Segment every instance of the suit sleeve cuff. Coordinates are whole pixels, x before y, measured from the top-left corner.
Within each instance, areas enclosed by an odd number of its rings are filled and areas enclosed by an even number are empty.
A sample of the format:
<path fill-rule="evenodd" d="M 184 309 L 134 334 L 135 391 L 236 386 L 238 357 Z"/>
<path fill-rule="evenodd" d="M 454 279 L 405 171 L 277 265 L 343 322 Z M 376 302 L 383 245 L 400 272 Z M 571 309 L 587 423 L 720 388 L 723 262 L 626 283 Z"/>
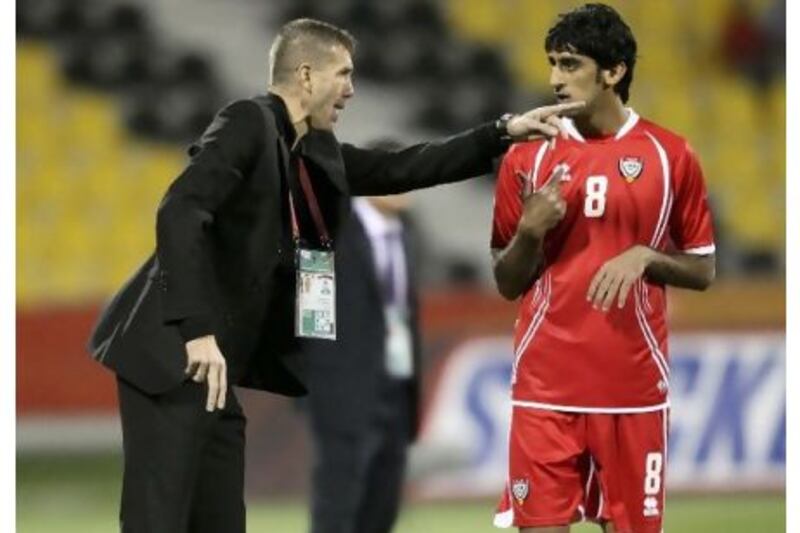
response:
<path fill-rule="evenodd" d="M 498 157 L 504 154 L 512 144 L 511 138 L 504 132 L 499 130 L 496 122 L 490 122 L 477 127 L 474 131 L 478 145 L 488 155 L 492 157 Z"/>
<path fill-rule="evenodd" d="M 185 342 L 188 342 L 194 339 L 213 334 L 212 323 L 209 316 L 202 315 L 185 318 L 178 323 L 178 327 L 180 334 Z"/>

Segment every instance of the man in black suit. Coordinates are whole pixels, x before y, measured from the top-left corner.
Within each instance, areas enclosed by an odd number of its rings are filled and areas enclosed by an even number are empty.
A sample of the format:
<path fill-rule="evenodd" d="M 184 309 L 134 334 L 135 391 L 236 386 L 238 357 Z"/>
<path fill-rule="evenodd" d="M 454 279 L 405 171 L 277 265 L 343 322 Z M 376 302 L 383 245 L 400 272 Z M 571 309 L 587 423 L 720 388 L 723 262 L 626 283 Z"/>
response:
<path fill-rule="evenodd" d="M 391 530 L 398 513 L 402 491 L 407 449 L 417 432 L 420 359 L 420 340 L 417 316 L 417 292 L 415 287 L 414 246 L 408 243 L 414 238 L 403 216 L 408 200 L 406 195 L 354 199 L 352 216 L 342 227 L 337 244 L 336 270 L 339 274 L 337 300 L 340 320 L 336 343 L 308 340 L 301 343 L 308 364 L 307 383 L 309 391 L 308 410 L 315 451 L 312 481 L 312 533 L 385 533 Z M 395 144 L 385 141 L 374 146 L 383 149 L 397 149 Z"/>
<path fill-rule="evenodd" d="M 306 277 L 296 289 L 297 276 L 310 276 L 319 282 L 318 267 L 328 268 L 341 221 L 348 215 L 350 195 L 383 195 L 455 181 L 488 172 L 492 158 L 506 149 L 504 138 L 557 133 L 556 115 L 563 107 L 536 110 L 477 128 L 437 143 L 420 144 L 392 153 L 339 144 L 331 129 L 352 93 L 353 39 L 347 32 L 328 24 L 303 18 L 283 26 L 270 49 L 271 88 L 268 95 L 234 102 L 220 111 L 199 141 L 189 148 L 190 162 L 167 191 L 156 216 L 156 251 L 112 299 L 96 325 L 88 345 L 94 357 L 116 373 L 123 435 L 124 469 L 120 522 L 124 533 L 244 532 L 244 416 L 228 383 L 295 396 L 305 394 L 303 360 L 297 353 L 295 330 L 313 335 L 331 331 L 330 310 L 311 308 L 320 303 L 304 292 Z M 296 300 L 300 299 L 302 320 L 294 324 Z M 310 309 L 318 319 L 305 323 L 305 313 Z M 294 266 L 304 260 L 300 273 Z"/>

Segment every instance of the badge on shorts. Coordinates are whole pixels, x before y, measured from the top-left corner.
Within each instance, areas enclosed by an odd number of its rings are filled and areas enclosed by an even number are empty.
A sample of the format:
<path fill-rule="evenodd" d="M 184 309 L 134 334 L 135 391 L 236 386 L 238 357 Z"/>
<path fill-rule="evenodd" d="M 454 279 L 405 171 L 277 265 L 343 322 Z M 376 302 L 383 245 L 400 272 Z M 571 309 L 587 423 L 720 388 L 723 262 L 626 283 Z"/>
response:
<path fill-rule="evenodd" d="M 632 183 L 634 181 L 640 176 L 643 169 L 643 157 L 626 156 L 619 159 L 618 167 L 621 175 L 628 183 Z"/>
<path fill-rule="evenodd" d="M 529 493 L 529 481 L 525 478 L 520 479 L 513 479 L 511 489 L 512 493 L 520 506 L 523 502 L 527 497 Z"/>
<path fill-rule="evenodd" d="M 297 285 L 295 327 L 295 333 L 298 337 L 336 340 L 336 319 L 334 253 L 330 251 L 299 248 L 297 252 Z"/>

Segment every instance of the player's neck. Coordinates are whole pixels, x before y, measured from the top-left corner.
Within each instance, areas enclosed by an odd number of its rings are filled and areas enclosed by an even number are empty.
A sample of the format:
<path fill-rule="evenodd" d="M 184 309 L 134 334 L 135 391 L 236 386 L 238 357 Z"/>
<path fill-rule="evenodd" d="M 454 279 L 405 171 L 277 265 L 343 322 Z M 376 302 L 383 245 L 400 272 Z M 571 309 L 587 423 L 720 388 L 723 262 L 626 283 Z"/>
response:
<path fill-rule="evenodd" d="M 614 98 L 614 100 L 606 105 L 599 105 L 589 115 L 576 117 L 574 122 L 577 129 L 585 138 L 602 138 L 615 135 L 627 121 L 629 113 L 618 98 Z"/>

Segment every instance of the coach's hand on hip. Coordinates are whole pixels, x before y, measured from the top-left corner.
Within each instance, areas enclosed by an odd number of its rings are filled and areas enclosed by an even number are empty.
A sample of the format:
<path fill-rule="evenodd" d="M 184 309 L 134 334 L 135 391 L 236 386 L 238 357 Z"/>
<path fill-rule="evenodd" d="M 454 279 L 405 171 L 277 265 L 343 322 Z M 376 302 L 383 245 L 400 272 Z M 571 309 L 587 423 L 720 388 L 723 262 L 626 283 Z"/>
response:
<path fill-rule="evenodd" d="M 585 102 L 579 101 L 540 107 L 519 115 L 509 117 L 506 124 L 506 130 L 508 134 L 514 141 L 533 140 L 545 137 L 549 138 L 559 136 L 566 138 L 567 134 L 560 116 L 570 114 L 585 107 Z"/>
<path fill-rule="evenodd" d="M 226 361 L 219 348 L 213 335 L 208 335 L 186 342 L 187 360 L 187 366 L 184 373 L 192 376 L 193 381 L 200 383 L 207 381 L 208 391 L 206 406 L 206 411 L 213 412 L 215 408 L 224 409 L 227 390 L 227 378 Z"/>

